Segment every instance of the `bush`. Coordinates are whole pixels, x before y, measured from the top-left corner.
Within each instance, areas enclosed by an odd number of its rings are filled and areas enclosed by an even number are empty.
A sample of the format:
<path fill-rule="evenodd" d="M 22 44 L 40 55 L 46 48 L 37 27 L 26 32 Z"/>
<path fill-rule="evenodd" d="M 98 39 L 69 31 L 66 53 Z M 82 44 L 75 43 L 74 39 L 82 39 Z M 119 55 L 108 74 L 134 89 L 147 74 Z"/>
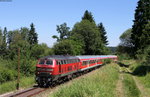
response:
<path fill-rule="evenodd" d="M 108 64 L 112 62 L 112 60 L 110 59 L 104 59 L 102 60 L 103 64 Z"/>
<path fill-rule="evenodd" d="M 6 68 L 0 68 L 0 83 L 4 83 L 3 82 L 15 80 L 17 76 L 17 72 L 15 70 L 11 70 Z"/>

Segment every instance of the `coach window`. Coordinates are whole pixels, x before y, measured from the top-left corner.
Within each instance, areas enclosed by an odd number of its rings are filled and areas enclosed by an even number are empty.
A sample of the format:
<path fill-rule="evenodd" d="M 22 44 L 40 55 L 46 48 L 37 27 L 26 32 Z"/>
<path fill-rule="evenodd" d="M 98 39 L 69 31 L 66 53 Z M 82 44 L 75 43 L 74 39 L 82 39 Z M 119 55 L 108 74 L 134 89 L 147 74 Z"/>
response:
<path fill-rule="evenodd" d="M 66 60 L 64 60 L 64 64 L 66 64 Z"/>
<path fill-rule="evenodd" d="M 63 61 L 64 60 L 61 60 L 61 64 L 64 64 Z"/>

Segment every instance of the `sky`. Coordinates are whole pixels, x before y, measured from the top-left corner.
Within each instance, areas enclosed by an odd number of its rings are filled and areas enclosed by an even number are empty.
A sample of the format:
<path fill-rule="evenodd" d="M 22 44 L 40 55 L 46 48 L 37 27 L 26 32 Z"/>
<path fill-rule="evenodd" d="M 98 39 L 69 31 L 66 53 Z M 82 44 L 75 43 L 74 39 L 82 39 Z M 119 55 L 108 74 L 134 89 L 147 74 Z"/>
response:
<path fill-rule="evenodd" d="M 10 2 L 3 2 L 4 0 L 0 0 L 0 13 L 1 11 L 0 18 L 0 28 L 2 29 L 7 26 L 7 30 L 12 30 L 19 29 L 22 27 L 26 27 L 30 28 L 30 23 L 34 23 L 38 37 L 39 43 L 46 43 L 51 48 L 56 41 L 57 40 L 52 38 L 53 35 L 58 35 L 57 31 L 56 30 L 56 25 L 58 25 L 62 24 L 66 22 L 68 27 L 72 29 L 75 23 L 80 22 L 83 15 L 86 9 L 92 13 L 95 20 L 97 24 L 101 22 L 102 22 L 106 30 L 109 43 L 109 46 L 117 46 L 120 42 L 119 38 L 122 33 L 129 28 L 131 28 L 133 24 L 135 10 L 137 5 L 138 0 L 5 0 L 7 1 L 12 1 Z"/>

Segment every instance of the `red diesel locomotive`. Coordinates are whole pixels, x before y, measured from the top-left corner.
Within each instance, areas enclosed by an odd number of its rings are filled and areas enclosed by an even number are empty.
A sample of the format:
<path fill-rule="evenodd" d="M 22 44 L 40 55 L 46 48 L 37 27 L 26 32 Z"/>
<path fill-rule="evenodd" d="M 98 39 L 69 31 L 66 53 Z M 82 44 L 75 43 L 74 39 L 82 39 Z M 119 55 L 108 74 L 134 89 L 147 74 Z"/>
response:
<path fill-rule="evenodd" d="M 47 56 L 39 59 L 37 64 L 36 67 L 36 82 L 37 82 L 39 86 L 44 86 L 51 85 L 58 82 L 63 80 L 70 79 L 74 76 L 76 75 L 80 75 L 82 73 L 93 69 L 103 64 L 102 61 L 104 59 L 111 59 L 115 61 L 117 60 L 117 56 L 111 55 L 100 55 L 82 56 L 72 56 L 54 55 L 52 56 Z"/>

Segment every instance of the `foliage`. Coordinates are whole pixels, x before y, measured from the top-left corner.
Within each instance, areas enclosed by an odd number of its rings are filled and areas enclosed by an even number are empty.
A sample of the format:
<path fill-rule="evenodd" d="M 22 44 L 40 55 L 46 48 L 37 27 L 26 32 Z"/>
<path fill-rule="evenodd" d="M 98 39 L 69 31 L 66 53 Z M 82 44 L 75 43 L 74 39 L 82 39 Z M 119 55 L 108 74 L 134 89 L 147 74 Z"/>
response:
<path fill-rule="evenodd" d="M 0 94 L 1 94 L 12 91 L 16 90 L 16 82 L 18 81 L 15 80 L 13 81 L 9 81 L 1 84 L 0 89 Z M 34 82 L 35 84 L 34 80 L 34 76 L 29 76 L 31 77 L 22 77 L 20 80 L 20 88 L 23 88 L 21 89 L 26 88 L 28 87 L 28 88 L 32 86 L 33 86 Z"/>
<path fill-rule="evenodd" d="M 65 54 L 76 55 L 94 55 L 107 54 L 109 53 L 109 49 L 106 46 L 107 42 L 106 32 L 101 22 L 101 26 L 100 24 L 99 28 L 96 26 L 92 13 L 87 10 L 86 10 L 83 16 L 81 21 L 75 24 L 72 30 L 70 32 L 69 29 L 70 29 L 69 26 L 68 28 L 66 23 L 62 24 L 59 26 L 57 26 L 57 30 L 60 35 L 59 37 L 55 35 L 51 37 L 58 39 L 57 40 L 57 42 L 54 46 L 53 49 L 55 53 L 56 54 L 60 54 L 67 55 Z"/>
<path fill-rule="evenodd" d="M 0 54 L 1 56 L 5 56 L 5 55 L 7 52 L 7 40 L 6 42 L 7 34 L 7 28 L 5 26 L 3 33 L 1 33 L 1 41 L 0 50 Z M 2 30 L 1 29 L 1 31 L 2 31 Z"/>
<path fill-rule="evenodd" d="M 70 34 L 69 28 L 70 30 L 69 26 L 68 28 L 66 23 L 64 23 L 60 25 L 57 25 L 57 29 L 56 29 L 60 35 L 59 37 L 55 35 L 52 36 L 52 38 L 56 38 L 58 42 L 64 39 L 65 39 L 69 38 Z"/>
<path fill-rule="evenodd" d="M 18 48 L 20 48 L 20 66 L 21 76 L 30 76 L 34 74 L 35 70 L 35 68 L 36 60 L 40 57 L 46 56 L 53 53 L 52 49 L 51 49 L 45 44 L 38 44 L 38 37 L 35 31 L 35 29 L 33 24 L 32 22 L 31 27 L 30 31 L 29 28 L 25 27 L 21 27 L 21 29 L 12 30 L 7 32 L 7 30 L 5 26 L 4 31 L 0 29 L 0 83 L 3 83 L 7 81 L 11 81 L 15 80 L 17 75 L 16 71 L 18 68 Z"/>
<path fill-rule="evenodd" d="M 2 36 L 2 30 L 0 28 L 0 46 L 2 46 L 3 37 Z"/>
<path fill-rule="evenodd" d="M 103 23 L 99 23 L 97 26 L 100 33 L 100 36 L 102 40 L 105 45 L 108 45 L 107 36 L 106 35 L 107 31 L 106 33 L 104 26 L 103 27 Z"/>
<path fill-rule="evenodd" d="M 17 72 L 15 70 L 7 69 L 9 68 L 0 67 L 0 84 L 5 82 L 8 81 L 15 80 L 17 76 Z"/>
<path fill-rule="evenodd" d="M 149 12 L 150 6 L 150 0 L 139 0 L 138 3 L 138 5 L 135 11 L 135 16 L 134 25 L 133 25 L 131 37 L 133 45 L 134 45 L 134 55 L 135 53 L 136 55 L 137 51 L 141 53 L 143 53 L 144 49 L 149 45 L 150 45 L 150 35 L 149 31 L 150 27 L 150 21 L 149 23 L 150 17 L 150 10 Z"/>
<path fill-rule="evenodd" d="M 117 48 L 118 47 L 114 47 L 110 46 L 108 47 L 109 49 L 111 54 L 116 54 Z"/>
<path fill-rule="evenodd" d="M 30 56 L 36 59 L 49 55 L 52 55 L 54 53 L 52 51 L 46 44 L 42 43 L 43 44 L 38 44 L 33 46 L 31 50 L 31 55 L 33 56 Z"/>
<path fill-rule="evenodd" d="M 90 22 L 87 20 L 83 20 L 80 22 L 75 24 L 72 31 L 72 37 L 76 36 L 80 36 L 75 38 L 78 38 L 76 39 L 75 40 L 79 39 L 77 40 L 79 41 L 83 44 L 82 46 L 84 47 L 82 47 L 84 51 L 83 55 L 84 54 L 87 55 L 102 54 L 106 52 L 103 52 L 107 49 L 105 48 L 103 43 L 102 42 L 100 37 L 97 36 L 100 36 L 97 28 L 95 24 Z"/>
<path fill-rule="evenodd" d="M 35 31 L 34 25 L 33 22 L 30 26 L 31 28 L 29 32 L 28 39 L 28 43 L 29 41 L 30 45 L 33 45 L 38 43 L 38 36 L 36 32 Z"/>
<path fill-rule="evenodd" d="M 87 10 L 86 10 L 82 18 L 82 20 L 87 20 L 91 22 L 95 23 L 92 13 Z"/>
<path fill-rule="evenodd" d="M 133 45 L 131 41 L 131 35 L 132 29 L 130 28 L 126 30 L 120 37 L 121 42 L 117 48 L 118 55 L 119 54 L 125 54 L 129 56 L 132 56 L 133 49 Z"/>
<path fill-rule="evenodd" d="M 109 64 L 113 61 L 110 59 L 104 59 L 102 60 L 103 64 Z"/>
<path fill-rule="evenodd" d="M 60 42 L 55 44 L 53 48 L 55 54 L 58 55 L 76 55 L 80 54 L 81 48 L 82 50 L 81 46 L 74 41 L 72 40 L 64 40 L 60 41 Z"/>
<path fill-rule="evenodd" d="M 121 42 L 120 45 L 126 47 L 132 47 L 131 39 L 131 35 L 132 29 L 130 28 L 126 30 L 120 37 Z"/>

